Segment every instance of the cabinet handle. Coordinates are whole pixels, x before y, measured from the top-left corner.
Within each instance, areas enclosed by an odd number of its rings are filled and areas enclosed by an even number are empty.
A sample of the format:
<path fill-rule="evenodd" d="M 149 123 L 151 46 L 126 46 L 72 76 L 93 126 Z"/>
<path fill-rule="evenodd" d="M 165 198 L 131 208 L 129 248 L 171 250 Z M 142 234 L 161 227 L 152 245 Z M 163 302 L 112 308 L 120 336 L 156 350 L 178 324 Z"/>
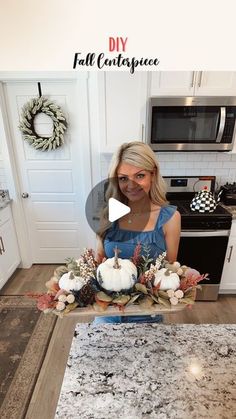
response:
<path fill-rule="evenodd" d="M 195 73 L 196 72 L 192 71 L 192 78 L 190 86 L 192 89 L 194 86 Z"/>
<path fill-rule="evenodd" d="M 200 71 L 200 74 L 198 83 L 198 87 L 200 87 L 202 82 L 202 75 L 203 71 Z"/>
<path fill-rule="evenodd" d="M 5 252 L 5 250 L 2 238 L 1 236 L 0 239 L 2 246 L 1 251 L 4 252 Z"/>
<path fill-rule="evenodd" d="M 231 245 L 230 248 L 229 255 L 227 259 L 228 261 L 229 264 L 231 259 L 233 249 L 233 245 Z"/>

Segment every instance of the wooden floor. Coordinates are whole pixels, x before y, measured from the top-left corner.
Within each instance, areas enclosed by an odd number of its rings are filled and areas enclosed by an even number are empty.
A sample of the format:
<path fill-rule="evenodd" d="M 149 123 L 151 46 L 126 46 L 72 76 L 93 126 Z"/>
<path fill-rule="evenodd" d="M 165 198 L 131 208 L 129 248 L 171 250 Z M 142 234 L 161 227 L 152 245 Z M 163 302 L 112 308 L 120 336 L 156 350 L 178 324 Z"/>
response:
<path fill-rule="evenodd" d="M 75 327 L 77 321 L 76 317 L 65 318 L 57 320 L 56 326 L 52 336 L 45 360 L 42 367 L 29 407 L 26 417 L 28 419 L 53 419 L 54 417 L 68 356 Z M 236 323 L 236 295 L 220 295 L 216 302 L 196 302 L 192 309 L 187 309 L 178 313 L 164 314 L 164 324 L 183 323 L 188 323 L 197 324 L 206 323 L 223 324 Z M 0 292 L 1 295 L 25 295 L 28 291 L 37 292 L 45 292 L 45 283 L 52 275 L 54 270 L 57 265 L 35 265 L 29 269 L 18 269 L 5 286 Z"/>

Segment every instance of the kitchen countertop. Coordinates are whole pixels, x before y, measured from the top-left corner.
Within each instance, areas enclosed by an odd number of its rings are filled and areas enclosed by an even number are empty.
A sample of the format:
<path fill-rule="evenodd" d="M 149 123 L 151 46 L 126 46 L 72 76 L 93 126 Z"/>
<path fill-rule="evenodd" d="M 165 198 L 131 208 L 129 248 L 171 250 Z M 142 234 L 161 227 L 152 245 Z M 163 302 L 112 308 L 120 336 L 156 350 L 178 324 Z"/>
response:
<path fill-rule="evenodd" d="M 108 419 L 131 419 L 148 418 L 169 419 L 231 418 L 236 417 L 236 325 L 205 325 L 123 324 L 106 324 L 96 326 L 91 324 L 78 324 L 75 331 L 55 418 Z"/>
<path fill-rule="evenodd" d="M 223 207 L 227 210 L 232 214 L 232 218 L 233 220 L 236 219 L 236 206 L 227 206 L 221 203 L 222 207 Z"/>

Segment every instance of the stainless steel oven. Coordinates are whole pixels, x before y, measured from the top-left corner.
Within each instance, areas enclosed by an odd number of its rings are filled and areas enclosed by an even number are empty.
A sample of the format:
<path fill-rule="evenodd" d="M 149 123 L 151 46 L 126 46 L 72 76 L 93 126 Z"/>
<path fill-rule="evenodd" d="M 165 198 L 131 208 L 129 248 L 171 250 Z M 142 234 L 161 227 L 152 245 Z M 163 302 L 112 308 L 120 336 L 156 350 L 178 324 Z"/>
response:
<path fill-rule="evenodd" d="M 154 151 L 232 151 L 235 134 L 236 108 L 236 97 L 152 97 L 149 102 L 148 121 L 148 143 Z"/>
<path fill-rule="evenodd" d="M 219 204 L 213 213 L 205 213 L 193 212 L 190 207 L 190 203 L 196 192 L 206 186 L 210 190 L 214 190 L 215 180 L 215 176 L 188 177 L 184 176 L 182 177 L 165 177 L 168 191 L 168 198 L 171 203 L 177 206 L 181 216 L 181 235 L 178 255 L 177 260 L 182 264 L 195 268 L 201 273 L 209 273 L 208 279 L 201 282 L 202 290 L 198 290 L 197 295 L 197 300 L 217 300 L 223 268 L 228 242 L 232 220 L 232 215 L 224 208 Z"/>

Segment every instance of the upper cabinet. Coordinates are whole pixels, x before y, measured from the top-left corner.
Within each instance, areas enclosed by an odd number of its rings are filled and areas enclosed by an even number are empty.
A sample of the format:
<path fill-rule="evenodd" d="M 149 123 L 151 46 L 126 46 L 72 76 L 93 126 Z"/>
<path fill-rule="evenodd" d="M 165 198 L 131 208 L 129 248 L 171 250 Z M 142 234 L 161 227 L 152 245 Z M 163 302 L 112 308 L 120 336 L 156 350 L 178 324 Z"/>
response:
<path fill-rule="evenodd" d="M 167 96 L 165 95 L 172 96 L 193 96 L 194 92 L 195 75 L 195 71 L 160 71 L 162 72 L 157 71 L 157 72 L 149 72 L 150 82 L 150 96 Z"/>
<path fill-rule="evenodd" d="M 168 71 L 166 72 L 150 72 L 150 96 L 178 96 L 176 95 L 185 96 L 236 96 L 236 73 L 229 71 Z"/>
<path fill-rule="evenodd" d="M 111 72 L 99 74 L 99 92 L 101 139 L 101 151 L 106 152 L 114 152 L 118 146 L 125 142 L 137 140 L 144 141 L 147 94 L 147 72 L 137 72 L 132 75 L 128 72 Z"/>
<path fill-rule="evenodd" d="M 195 89 L 195 95 L 198 96 L 236 96 L 236 73 L 228 71 L 199 71 L 196 76 Z"/>

